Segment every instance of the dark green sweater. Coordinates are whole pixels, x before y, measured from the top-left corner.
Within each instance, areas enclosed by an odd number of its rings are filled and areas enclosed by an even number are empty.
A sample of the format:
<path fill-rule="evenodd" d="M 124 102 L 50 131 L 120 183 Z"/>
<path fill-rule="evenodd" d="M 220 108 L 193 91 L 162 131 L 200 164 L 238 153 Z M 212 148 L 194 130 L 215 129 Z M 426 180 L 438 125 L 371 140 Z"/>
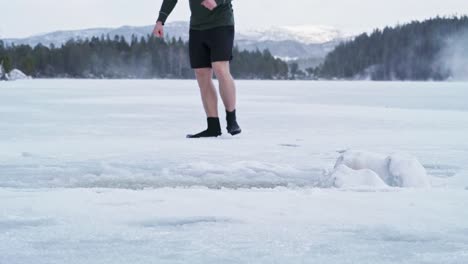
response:
<path fill-rule="evenodd" d="M 200 30 L 204 30 L 220 26 L 234 25 L 234 16 L 231 1 L 233 0 L 215 0 L 218 5 L 213 11 L 211 11 L 200 4 L 204 1 L 202 0 L 189 0 L 191 12 L 190 25 L 190 29 Z M 164 24 L 167 18 L 173 10 L 178 0 L 163 0 L 162 6 L 159 14 L 158 21 L 160 21 Z"/>

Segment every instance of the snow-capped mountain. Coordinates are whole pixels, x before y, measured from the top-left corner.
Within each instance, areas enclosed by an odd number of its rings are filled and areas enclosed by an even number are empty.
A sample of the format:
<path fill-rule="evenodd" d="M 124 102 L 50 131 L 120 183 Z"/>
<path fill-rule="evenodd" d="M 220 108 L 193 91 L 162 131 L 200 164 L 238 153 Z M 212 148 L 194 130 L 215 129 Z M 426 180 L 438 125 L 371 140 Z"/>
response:
<path fill-rule="evenodd" d="M 319 44 L 328 42 L 345 37 L 338 29 L 326 26 L 321 26 L 301 25 L 299 26 L 277 26 L 266 28 L 261 28 L 241 30 L 237 40 L 248 41 L 254 41 L 258 42 L 267 41 L 293 41 L 305 44 Z"/>
<path fill-rule="evenodd" d="M 260 50 L 269 49 L 271 53 L 275 56 L 286 60 L 307 59 L 311 58 L 315 61 L 319 61 L 341 41 L 347 37 L 335 28 L 324 26 L 304 26 L 278 26 L 267 28 L 245 29 L 236 29 L 236 44 L 240 49 L 251 50 L 259 49 Z M 83 40 L 87 38 L 105 36 L 112 38 L 117 35 L 124 36 L 128 41 L 133 36 L 140 38 L 152 33 L 153 25 L 148 26 L 125 26 L 117 28 L 97 28 L 80 30 L 60 31 L 37 35 L 21 39 L 3 39 L 6 45 L 16 44 L 17 45 L 24 44 L 34 46 L 40 43 L 47 46 L 53 45 L 58 46 L 73 38 Z M 188 40 L 189 22 L 180 21 L 166 24 L 165 33 L 167 37 L 183 38 L 184 42 Z"/>
<path fill-rule="evenodd" d="M 112 38 L 117 35 L 121 35 L 130 40 L 132 35 L 139 37 L 145 36 L 151 32 L 152 28 L 151 26 L 134 27 L 130 26 L 124 26 L 117 28 L 96 28 L 79 30 L 57 31 L 54 32 L 36 35 L 30 37 L 18 39 L 4 39 L 5 44 L 8 45 L 14 44 L 19 45 L 23 44 L 33 46 L 35 46 L 40 43 L 45 46 L 49 46 L 52 44 L 56 46 L 59 46 L 65 43 L 71 39 L 79 39 L 83 40 L 88 38 L 104 36 L 108 35 Z"/>
<path fill-rule="evenodd" d="M 346 38 L 344 34 L 335 28 L 323 26 L 317 26 L 304 25 L 300 26 L 278 26 L 267 28 L 262 28 L 239 30 L 236 36 L 236 44 L 242 49 L 253 51 L 257 49 L 261 50 L 268 49 L 274 56 L 287 61 L 298 61 L 301 69 L 318 65 L 331 50 L 338 44 Z"/>

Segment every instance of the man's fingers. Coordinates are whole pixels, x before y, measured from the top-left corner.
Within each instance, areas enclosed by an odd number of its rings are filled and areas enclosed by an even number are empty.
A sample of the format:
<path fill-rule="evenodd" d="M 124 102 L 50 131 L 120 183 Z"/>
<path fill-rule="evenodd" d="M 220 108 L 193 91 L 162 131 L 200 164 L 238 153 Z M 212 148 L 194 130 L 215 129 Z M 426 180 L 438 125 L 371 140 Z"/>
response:
<path fill-rule="evenodd" d="M 153 35 L 157 36 L 155 37 L 161 37 L 161 39 L 164 35 L 164 30 L 159 28 L 155 28 L 153 31 Z"/>
<path fill-rule="evenodd" d="M 214 7 L 209 5 L 203 5 L 203 6 L 211 11 L 215 8 Z"/>
<path fill-rule="evenodd" d="M 158 31 L 157 29 L 157 33 L 156 36 L 162 38 L 164 34 L 163 35 L 163 30 L 159 29 Z"/>
<path fill-rule="evenodd" d="M 211 11 L 213 11 L 215 9 L 216 5 L 217 4 L 214 4 L 206 0 L 204 1 L 200 4 Z"/>

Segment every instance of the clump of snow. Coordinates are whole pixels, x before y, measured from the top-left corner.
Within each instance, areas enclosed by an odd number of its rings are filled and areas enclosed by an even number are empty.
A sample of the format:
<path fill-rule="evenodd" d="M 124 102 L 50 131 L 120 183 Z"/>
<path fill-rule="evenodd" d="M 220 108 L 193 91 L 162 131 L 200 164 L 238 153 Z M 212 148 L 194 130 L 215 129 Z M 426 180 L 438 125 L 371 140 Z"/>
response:
<path fill-rule="evenodd" d="M 375 172 L 384 182 L 389 182 L 390 176 L 388 168 L 389 158 L 386 156 L 378 153 L 374 153 L 362 151 L 344 151 L 335 164 L 335 168 L 343 164 L 352 169 L 356 170 L 369 169 Z"/>
<path fill-rule="evenodd" d="M 29 79 L 32 78 L 28 76 L 21 71 L 17 69 L 13 69 L 10 73 L 6 74 L 6 79 L 10 81 L 19 80 Z"/>
<path fill-rule="evenodd" d="M 375 172 L 369 169 L 354 170 L 343 164 L 341 164 L 332 172 L 331 176 L 333 180 L 333 186 L 339 188 L 350 188 L 363 187 L 384 188 L 388 186 Z"/>
<path fill-rule="evenodd" d="M 399 153 L 395 153 L 390 156 L 389 171 L 392 176 L 393 185 L 397 186 L 406 187 L 429 187 L 430 183 L 425 169 L 417 159 L 411 155 Z"/>
<path fill-rule="evenodd" d="M 390 186 L 399 187 L 404 187 L 423 188 L 430 187 L 430 182 L 426 171 L 419 161 L 414 157 L 408 154 L 395 153 L 388 156 L 381 154 L 362 151 L 351 151 L 344 151 L 335 164 L 335 171 L 332 175 L 339 176 L 340 181 L 344 181 L 348 184 L 354 182 L 359 184 L 366 183 L 363 179 L 369 180 L 371 176 L 369 176 L 368 172 L 364 173 L 359 170 L 370 170 L 377 174 L 384 183 Z M 340 169 L 343 165 L 348 167 L 351 170 Z M 346 177 L 351 179 L 342 180 Z"/>

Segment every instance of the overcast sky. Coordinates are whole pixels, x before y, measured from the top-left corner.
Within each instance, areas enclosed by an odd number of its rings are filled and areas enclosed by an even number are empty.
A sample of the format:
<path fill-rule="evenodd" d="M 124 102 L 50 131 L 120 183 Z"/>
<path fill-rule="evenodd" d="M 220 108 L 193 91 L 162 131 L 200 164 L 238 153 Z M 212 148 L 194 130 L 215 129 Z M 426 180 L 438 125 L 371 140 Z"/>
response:
<path fill-rule="evenodd" d="M 333 26 L 347 33 L 356 33 L 387 25 L 393 25 L 417 19 L 423 19 L 440 15 L 459 15 L 468 13 L 468 0 L 280 0 L 234 0 L 233 4 L 236 18 L 237 27 L 244 28 L 267 27 L 273 25 L 304 25 L 304 24 Z M 16 0 L 0 0 L 1 11 L 0 24 L 0 38 L 21 37 L 58 30 L 78 29 L 98 27 L 115 27 L 125 25 L 147 25 L 155 22 L 162 0 Z M 189 14 L 188 0 L 179 0 L 175 10 L 167 21 L 189 20 Z"/>

